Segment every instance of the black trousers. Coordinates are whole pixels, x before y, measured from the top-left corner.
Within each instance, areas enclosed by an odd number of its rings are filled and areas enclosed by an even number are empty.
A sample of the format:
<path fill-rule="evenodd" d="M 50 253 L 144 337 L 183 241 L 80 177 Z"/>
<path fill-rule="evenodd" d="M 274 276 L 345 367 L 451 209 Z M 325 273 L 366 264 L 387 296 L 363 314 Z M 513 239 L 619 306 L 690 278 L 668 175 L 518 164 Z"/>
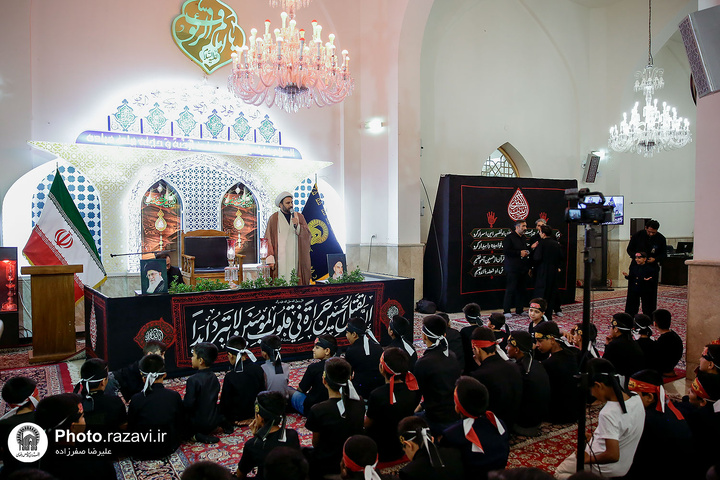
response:
<path fill-rule="evenodd" d="M 625 312 L 633 316 L 639 312 L 640 304 L 642 301 L 642 313 L 651 317 L 653 311 L 655 311 L 657 307 L 657 294 L 658 284 L 654 283 L 641 291 L 636 291 L 628 290 L 626 302 Z"/>
<path fill-rule="evenodd" d="M 516 308 L 516 313 L 521 314 L 527 302 L 526 285 L 528 277 L 527 271 L 506 271 L 506 286 L 503 307 L 504 313 L 510 313 L 513 306 Z"/>

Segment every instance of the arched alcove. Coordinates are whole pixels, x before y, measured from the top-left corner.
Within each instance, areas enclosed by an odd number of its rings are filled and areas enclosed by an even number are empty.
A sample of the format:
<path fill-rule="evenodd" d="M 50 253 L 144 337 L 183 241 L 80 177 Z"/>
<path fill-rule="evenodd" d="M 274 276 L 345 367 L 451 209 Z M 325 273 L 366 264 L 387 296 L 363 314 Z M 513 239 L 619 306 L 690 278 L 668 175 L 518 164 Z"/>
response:
<path fill-rule="evenodd" d="M 59 170 L 65 184 L 92 236 L 99 253 L 102 251 L 101 201 L 93 181 L 79 169 L 63 159 L 59 159 L 39 166 L 24 175 L 13 184 L 5 195 L 2 208 L 3 218 L 3 246 L 16 246 L 21 251 L 30 236 L 32 229 L 39 219 L 52 183 L 54 179 L 56 168 Z M 19 266 L 29 265 L 24 256 L 19 255 Z"/>

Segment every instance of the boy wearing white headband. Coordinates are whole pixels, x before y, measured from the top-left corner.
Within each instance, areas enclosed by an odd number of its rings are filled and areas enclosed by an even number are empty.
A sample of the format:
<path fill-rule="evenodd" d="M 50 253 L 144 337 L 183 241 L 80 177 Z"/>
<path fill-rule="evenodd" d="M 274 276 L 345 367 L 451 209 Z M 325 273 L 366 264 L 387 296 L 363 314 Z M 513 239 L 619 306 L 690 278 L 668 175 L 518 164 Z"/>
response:
<path fill-rule="evenodd" d="M 164 359 L 160 356 L 155 354 L 151 354 L 142 358 L 139 364 L 140 371 L 144 382 L 143 390 L 132 397 L 128 409 L 128 431 L 141 433 L 158 432 L 165 438 L 159 442 L 144 442 L 132 444 L 132 456 L 138 459 L 160 459 L 171 454 L 179 447 L 182 428 L 185 423 L 185 416 L 182 397 L 175 391 L 164 388 L 163 382 L 166 375 Z"/>
<path fill-rule="evenodd" d="M 454 448 L 439 448 L 435 445 L 433 436 L 428 425 L 422 417 L 412 416 L 402 419 L 398 426 L 398 436 L 404 451 L 410 462 L 400 470 L 399 477 L 403 480 L 459 480 L 465 477 L 460 451 Z"/>
<path fill-rule="evenodd" d="M 353 382 L 360 396 L 366 400 L 374 389 L 384 384 L 384 379 L 378 369 L 379 363 L 383 350 L 373 335 L 372 330 L 368 328 L 365 321 L 357 316 L 348 320 L 346 332 L 346 338 L 350 344 L 345 353 L 345 358 L 352 368 L 353 372 Z"/>
<path fill-rule="evenodd" d="M 428 348 L 423 355 L 417 362 L 413 372 L 416 378 L 423 397 L 422 406 L 424 410 L 421 414 L 430 426 L 434 435 L 438 435 L 458 419 L 454 404 L 453 395 L 455 384 L 461 373 L 461 369 L 454 353 L 450 351 L 445 336 L 447 325 L 444 319 L 437 315 L 428 315 L 423 319 L 422 336 L 423 341 Z"/>
<path fill-rule="evenodd" d="M 225 422 L 222 427 L 229 433 L 233 431 L 235 425 L 248 425 L 254 416 L 254 405 L 257 395 L 266 388 L 264 373 L 260 365 L 254 363 L 256 359 L 253 353 L 248 350 L 246 341 L 242 337 L 234 336 L 228 339 L 226 347 L 231 370 L 226 373 L 223 383 L 219 406 Z"/>
<path fill-rule="evenodd" d="M 310 480 L 320 479 L 329 474 L 340 474 L 340 461 L 342 457 L 343 444 L 352 435 L 362 434 L 365 409 L 362 401 L 353 387 L 351 379 L 351 368 L 348 362 L 341 358 L 336 357 L 326 360 L 323 380 L 328 392 L 329 399 L 313 406 L 308 413 L 305 427 L 313 432 L 312 441 L 313 449 L 306 452 L 310 466 Z"/>

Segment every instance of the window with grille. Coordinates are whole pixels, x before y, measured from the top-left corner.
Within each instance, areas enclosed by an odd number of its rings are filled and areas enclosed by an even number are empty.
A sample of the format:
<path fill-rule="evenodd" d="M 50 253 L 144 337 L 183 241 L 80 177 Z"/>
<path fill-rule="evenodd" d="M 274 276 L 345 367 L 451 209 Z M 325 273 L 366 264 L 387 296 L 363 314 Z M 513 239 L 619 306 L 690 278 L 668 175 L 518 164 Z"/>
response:
<path fill-rule="evenodd" d="M 495 177 L 518 177 L 517 169 L 512 162 L 502 150 L 496 150 L 489 156 L 483 165 L 481 175 Z"/>

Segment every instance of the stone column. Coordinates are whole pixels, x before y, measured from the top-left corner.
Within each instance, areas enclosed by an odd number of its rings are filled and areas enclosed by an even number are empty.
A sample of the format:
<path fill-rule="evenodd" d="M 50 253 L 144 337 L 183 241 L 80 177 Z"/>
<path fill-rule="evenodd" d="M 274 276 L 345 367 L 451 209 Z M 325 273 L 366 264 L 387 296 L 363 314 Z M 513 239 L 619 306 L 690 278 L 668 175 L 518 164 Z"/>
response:
<path fill-rule="evenodd" d="M 703 346 L 713 339 L 720 337 L 720 311 L 718 304 L 720 289 L 720 250 L 717 243 L 720 238 L 720 224 L 717 220 L 717 207 L 720 203 L 720 190 L 717 185 L 717 180 L 720 176 L 720 165 L 717 161 L 717 156 L 720 151 L 720 138 L 717 134 L 720 129 L 720 93 L 715 93 L 699 99 L 697 107 L 696 146 L 696 178 L 694 238 L 694 259 L 687 262 L 689 267 L 687 343 L 687 362 L 688 378 L 693 378 Z M 699 11 L 720 4 L 720 0 L 699 0 Z"/>

